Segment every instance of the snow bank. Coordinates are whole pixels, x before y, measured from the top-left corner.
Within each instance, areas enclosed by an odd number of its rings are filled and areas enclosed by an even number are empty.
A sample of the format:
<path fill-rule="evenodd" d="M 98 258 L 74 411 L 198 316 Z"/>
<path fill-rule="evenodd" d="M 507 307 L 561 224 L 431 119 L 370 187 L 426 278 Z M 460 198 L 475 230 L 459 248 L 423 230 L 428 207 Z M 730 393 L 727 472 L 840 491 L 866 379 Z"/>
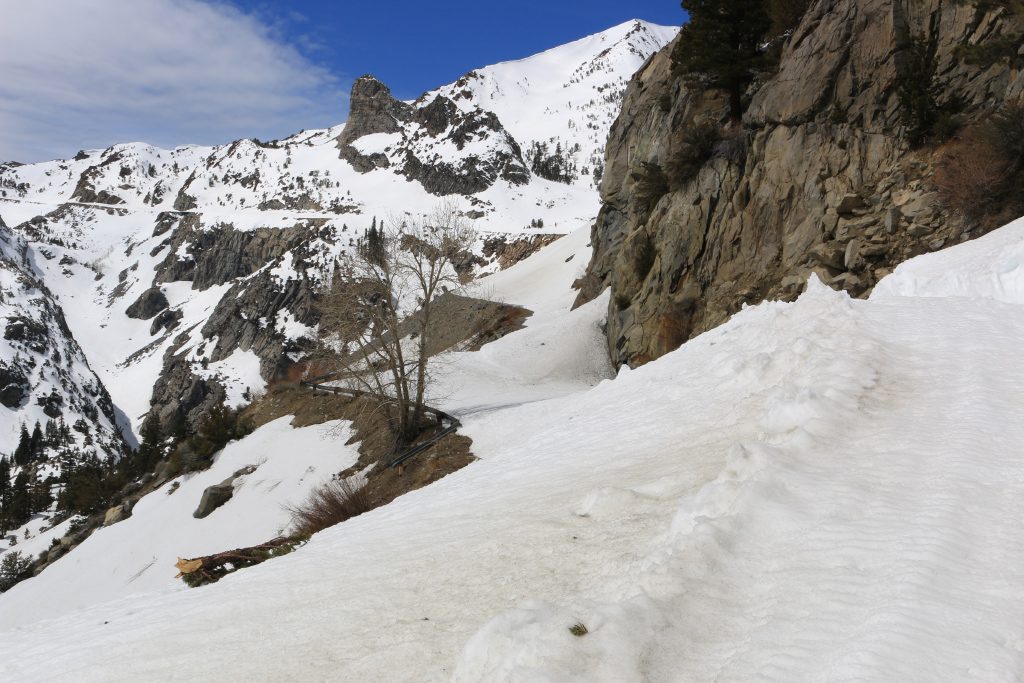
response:
<path fill-rule="evenodd" d="M 679 355 L 704 368 L 719 384 L 718 396 L 757 391 L 762 405 L 752 438 L 731 445 L 717 477 L 680 498 L 667 529 L 651 538 L 642 554 L 607 570 L 615 578 L 599 591 L 600 598 L 580 596 L 557 602 L 531 600 L 490 620 L 471 638 L 463 650 L 454 678 L 458 681 L 568 680 L 589 681 L 642 681 L 651 646 L 662 631 L 687 616 L 679 611 L 687 592 L 731 561 L 729 549 L 720 543 L 722 535 L 751 526 L 770 527 L 787 523 L 786 504 L 792 500 L 785 474 L 794 461 L 812 457 L 821 444 L 836 437 L 878 378 L 878 344 L 863 332 L 847 296 L 827 288 L 813 275 L 807 291 L 794 308 L 768 304 L 745 313 L 740 320 L 690 343 Z M 599 488 L 582 497 L 573 514 L 601 523 L 651 511 L 677 497 L 670 477 L 640 486 Z M 627 395 L 662 385 L 661 376 L 683 358 L 673 358 L 623 374 L 608 390 Z M 581 622 L 589 631 L 585 637 L 573 636 L 567 626 Z M 751 334 L 766 327 L 774 333 L 758 341 Z M 656 401 L 665 394 L 654 390 L 650 399 Z M 638 442 L 640 430 L 630 430 Z"/>
<path fill-rule="evenodd" d="M 919 256 L 899 265 L 895 271 L 877 284 L 871 296 L 875 299 L 897 296 L 947 297 L 968 297 L 992 299 L 1009 303 L 1024 304 L 1024 219 L 1020 219 L 982 237 L 936 252 Z"/>

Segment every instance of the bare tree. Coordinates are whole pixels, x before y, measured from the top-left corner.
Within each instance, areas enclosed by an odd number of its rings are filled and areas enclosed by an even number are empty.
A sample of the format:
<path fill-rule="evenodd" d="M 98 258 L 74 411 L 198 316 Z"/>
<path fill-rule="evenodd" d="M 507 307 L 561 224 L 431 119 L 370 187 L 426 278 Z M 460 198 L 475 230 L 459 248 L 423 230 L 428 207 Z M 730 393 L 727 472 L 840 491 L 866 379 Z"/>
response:
<path fill-rule="evenodd" d="M 392 217 L 356 250 L 342 259 L 321 296 L 320 340 L 329 364 L 337 368 L 339 381 L 370 394 L 380 406 L 386 407 L 397 447 L 410 443 L 423 427 L 425 398 L 430 380 L 429 364 L 432 347 L 434 302 L 440 294 L 461 288 L 455 262 L 471 247 L 477 236 L 454 202 L 442 202 L 426 218 Z"/>

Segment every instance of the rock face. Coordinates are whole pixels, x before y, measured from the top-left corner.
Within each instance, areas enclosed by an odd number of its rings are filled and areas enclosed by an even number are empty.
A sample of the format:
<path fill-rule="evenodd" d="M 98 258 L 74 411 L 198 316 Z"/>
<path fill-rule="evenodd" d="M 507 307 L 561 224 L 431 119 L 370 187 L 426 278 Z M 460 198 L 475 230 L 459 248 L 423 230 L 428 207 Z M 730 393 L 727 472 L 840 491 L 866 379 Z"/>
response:
<path fill-rule="evenodd" d="M 497 262 L 501 271 L 527 258 L 544 247 L 549 245 L 562 236 L 548 233 L 531 237 L 514 237 L 502 235 L 493 235 L 484 240 L 482 254 L 485 260 Z"/>
<path fill-rule="evenodd" d="M 149 319 L 168 308 L 169 304 L 167 298 L 158 287 L 151 287 L 141 294 L 138 299 L 127 308 L 125 313 L 129 317 L 139 319 Z"/>
<path fill-rule="evenodd" d="M 592 232 L 593 260 L 580 285 L 580 302 L 588 300 L 609 285 L 612 290 L 607 329 L 609 354 L 616 364 L 640 364 L 664 354 L 691 337 L 723 322 L 745 303 L 797 296 L 812 271 L 832 285 L 862 296 L 898 261 L 980 234 L 977 229 L 940 207 L 930 179 L 939 155 L 934 146 L 911 150 L 901 118 L 897 82 L 906 75 L 908 47 L 912 39 L 927 38 L 935 50 L 942 103 L 958 99 L 968 124 L 1024 92 L 1024 76 L 1005 62 L 984 66 L 958 58 L 957 46 L 998 44 L 1023 32 L 1022 19 L 1008 11 L 933 0 L 822 0 L 813 4 L 785 45 L 777 73 L 750 88 L 742 125 L 725 126 L 727 107 L 719 93 L 692 91 L 671 73 L 671 45 L 647 61 L 629 84 L 621 114 L 611 129 L 601 190 L 603 206 Z M 725 131 L 693 177 L 669 178 L 682 130 L 693 120 L 712 120 Z"/>
<path fill-rule="evenodd" d="M 343 147 L 366 135 L 381 133 L 395 133 L 401 130 L 400 122 L 410 121 L 413 107 L 395 99 L 391 94 L 389 88 L 371 75 L 365 75 L 355 80 L 350 97 L 350 112 L 344 129 L 337 139 L 338 145 Z"/>
<path fill-rule="evenodd" d="M 236 230 L 230 225 L 221 225 L 213 229 L 200 226 L 201 215 L 192 214 L 183 219 L 170 242 L 170 248 L 163 262 L 157 266 L 156 282 L 191 281 L 193 289 L 202 290 L 250 275 L 315 234 L 307 226 L 279 229 L 267 228 L 245 231 Z"/>
<path fill-rule="evenodd" d="M 367 75 L 356 80 L 351 93 L 349 118 L 337 141 L 340 156 L 363 174 L 378 168 L 389 168 L 422 185 L 430 193 L 441 196 L 453 194 L 469 195 L 484 191 L 500 179 L 519 185 L 529 183 L 530 175 L 517 142 L 505 130 L 496 116 L 477 107 L 461 108 L 451 99 L 439 94 L 426 103 L 408 104 L 394 99 L 388 88 L 374 77 Z M 358 142 L 364 137 L 379 134 L 392 135 L 393 139 L 382 149 L 360 149 Z M 450 154 L 451 147 L 458 151 L 455 155 Z M 442 155 L 437 154 L 441 149 L 448 150 Z"/>
<path fill-rule="evenodd" d="M 195 426 L 208 410 L 225 399 L 225 389 L 214 376 L 197 371 L 197 360 L 205 366 L 223 361 L 237 351 L 252 352 L 259 358 L 261 376 L 270 379 L 291 362 L 288 354 L 299 355 L 312 349 L 312 338 L 286 335 L 285 324 L 311 330 L 320 319 L 315 303 L 325 256 L 321 251 L 341 237 L 322 227 L 316 218 L 291 228 L 263 228 L 240 232 L 227 225 L 216 229 L 200 228 L 197 218 L 186 217 L 173 235 L 170 252 L 157 270 L 155 281 L 191 281 L 194 291 L 232 282 L 200 328 L 191 327 L 180 332 L 163 357 L 163 370 L 152 391 L 153 414 L 166 426 L 181 420 Z M 166 310 L 155 319 L 150 333 L 175 331 L 182 314 L 177 310 Z"/>

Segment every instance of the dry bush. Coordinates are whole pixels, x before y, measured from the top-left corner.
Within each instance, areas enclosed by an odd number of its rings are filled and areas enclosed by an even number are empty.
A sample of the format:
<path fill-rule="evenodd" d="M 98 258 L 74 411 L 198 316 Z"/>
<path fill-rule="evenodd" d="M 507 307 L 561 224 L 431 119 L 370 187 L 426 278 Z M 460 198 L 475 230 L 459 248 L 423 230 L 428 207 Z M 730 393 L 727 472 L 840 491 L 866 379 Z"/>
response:
<path fill-rule="evenodd" d="M 945 206 L 959 212 L 971 221 L 979 221 L 985 217 L 992 217 L 998 220 L 1019 215 L 1024 209 L 1024 103 L 1007 104 L 985 120 L 969 129 L 960 139 L 949 145 L 939 161 L 934 180 L 940 199 Z"/>
<path fill-rule="evenodd" d="M 700 170 L 715 154 L 716 146 L 722 138 L 722 127 L 711 120 L 695 120 L 683 126 L 672 135 L 669 142 L 669 149 L 665 175 L 671 189 L 675 190 L 680 188 L 697 175 Z"/>
<path fill-rule="evenodd" d="M 301 381 L 313 378 L 329 372 L 331 368 L 327 364 L 314 360 L 309 361 L 301 361 L 287 367 L 268 382 L 267 390 L 271 392 L 277 390 L 298 386 Z"/>
<path fill-rule="evenodd" d="M 1004 176 L 1004 161 L 998 150 L 980 140 L 972 133 L 948 146 L 940 159 L 933 179 L 941 201 L 944 205 L 961 213 L 970 220 L 978 220 L 998 203 Z"/>
<path fill-rule="evenodd" d="M 640 210 L 641 214 L 648 215 L 655 205 L 669 190 L 669 185 L 664 172 L 658 164 L 647 162 L 642 162 L 630 173 L 635 183 L 633 195 L 636 205 Z"/>
<path fill-rule="evenodd" d="M 286 507 L 292 518 L 293 532 L 299 535 L 311 535 L 321 530 L 340 523 L 359 515 L 371 509 L 370 501 L 365 491 L 348 479 L 334 479 L 314 489 L 301 505 Z"/>

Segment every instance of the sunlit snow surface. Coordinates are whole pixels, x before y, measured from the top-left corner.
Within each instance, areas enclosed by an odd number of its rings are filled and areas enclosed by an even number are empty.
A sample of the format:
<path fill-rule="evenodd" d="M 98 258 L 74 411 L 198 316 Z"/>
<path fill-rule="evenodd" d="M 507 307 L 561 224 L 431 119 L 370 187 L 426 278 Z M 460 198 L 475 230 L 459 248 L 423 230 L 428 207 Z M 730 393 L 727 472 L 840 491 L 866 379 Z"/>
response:
<path fill-rule="evenodd" d="M 482 460 L 430 486 L 321 534 L 293 554 L 238 573 L 208 588 L 146 594 L 0 634 L 0 659 L 10 680 L 298 679 L 377 681 L 483 681 L 1018 680 L 1024 673 L 1024 542 L 1018 525 L 1024 511 L 1024 370 L 1018 360 L 1024 315 L 1004 277 L 1002 301 L 980 297 L 980 283 L 1019 246 L 1018 223 L 988 238 L 918 259 L 894 275 L 888 291 L 917 294 L 898 280 L 947 271 L 945 285 L 930 279 L 926 297 L 885 295 L 858 302 L 813 281 L 797 302 L 760 304 L 649 365 L 597 383 L 596 356 L 580 373 L 578 390 L 566 395 L 561 377 L 553 397 L 466 415 L 464 429 Z M 547 255 L 543 252 L 504 274 L 503 291 L 550 302 L 547 317 L 503 341 L 543 355 L 543 328 L 558 332 L 549 338 L 587 350 L 600 316 L 588 307 L 555 313 L 569 296 L 530 270 Z M 554 279 L 571 277 L 574 263 L 550 258 L 543 271 Z M 590 632 L 579 638 L 568 631 L 578 621 Z M 35 610 L 51 598 L 35 592 Z M 467 394 L 486 395 L 484 383 Z"/>

